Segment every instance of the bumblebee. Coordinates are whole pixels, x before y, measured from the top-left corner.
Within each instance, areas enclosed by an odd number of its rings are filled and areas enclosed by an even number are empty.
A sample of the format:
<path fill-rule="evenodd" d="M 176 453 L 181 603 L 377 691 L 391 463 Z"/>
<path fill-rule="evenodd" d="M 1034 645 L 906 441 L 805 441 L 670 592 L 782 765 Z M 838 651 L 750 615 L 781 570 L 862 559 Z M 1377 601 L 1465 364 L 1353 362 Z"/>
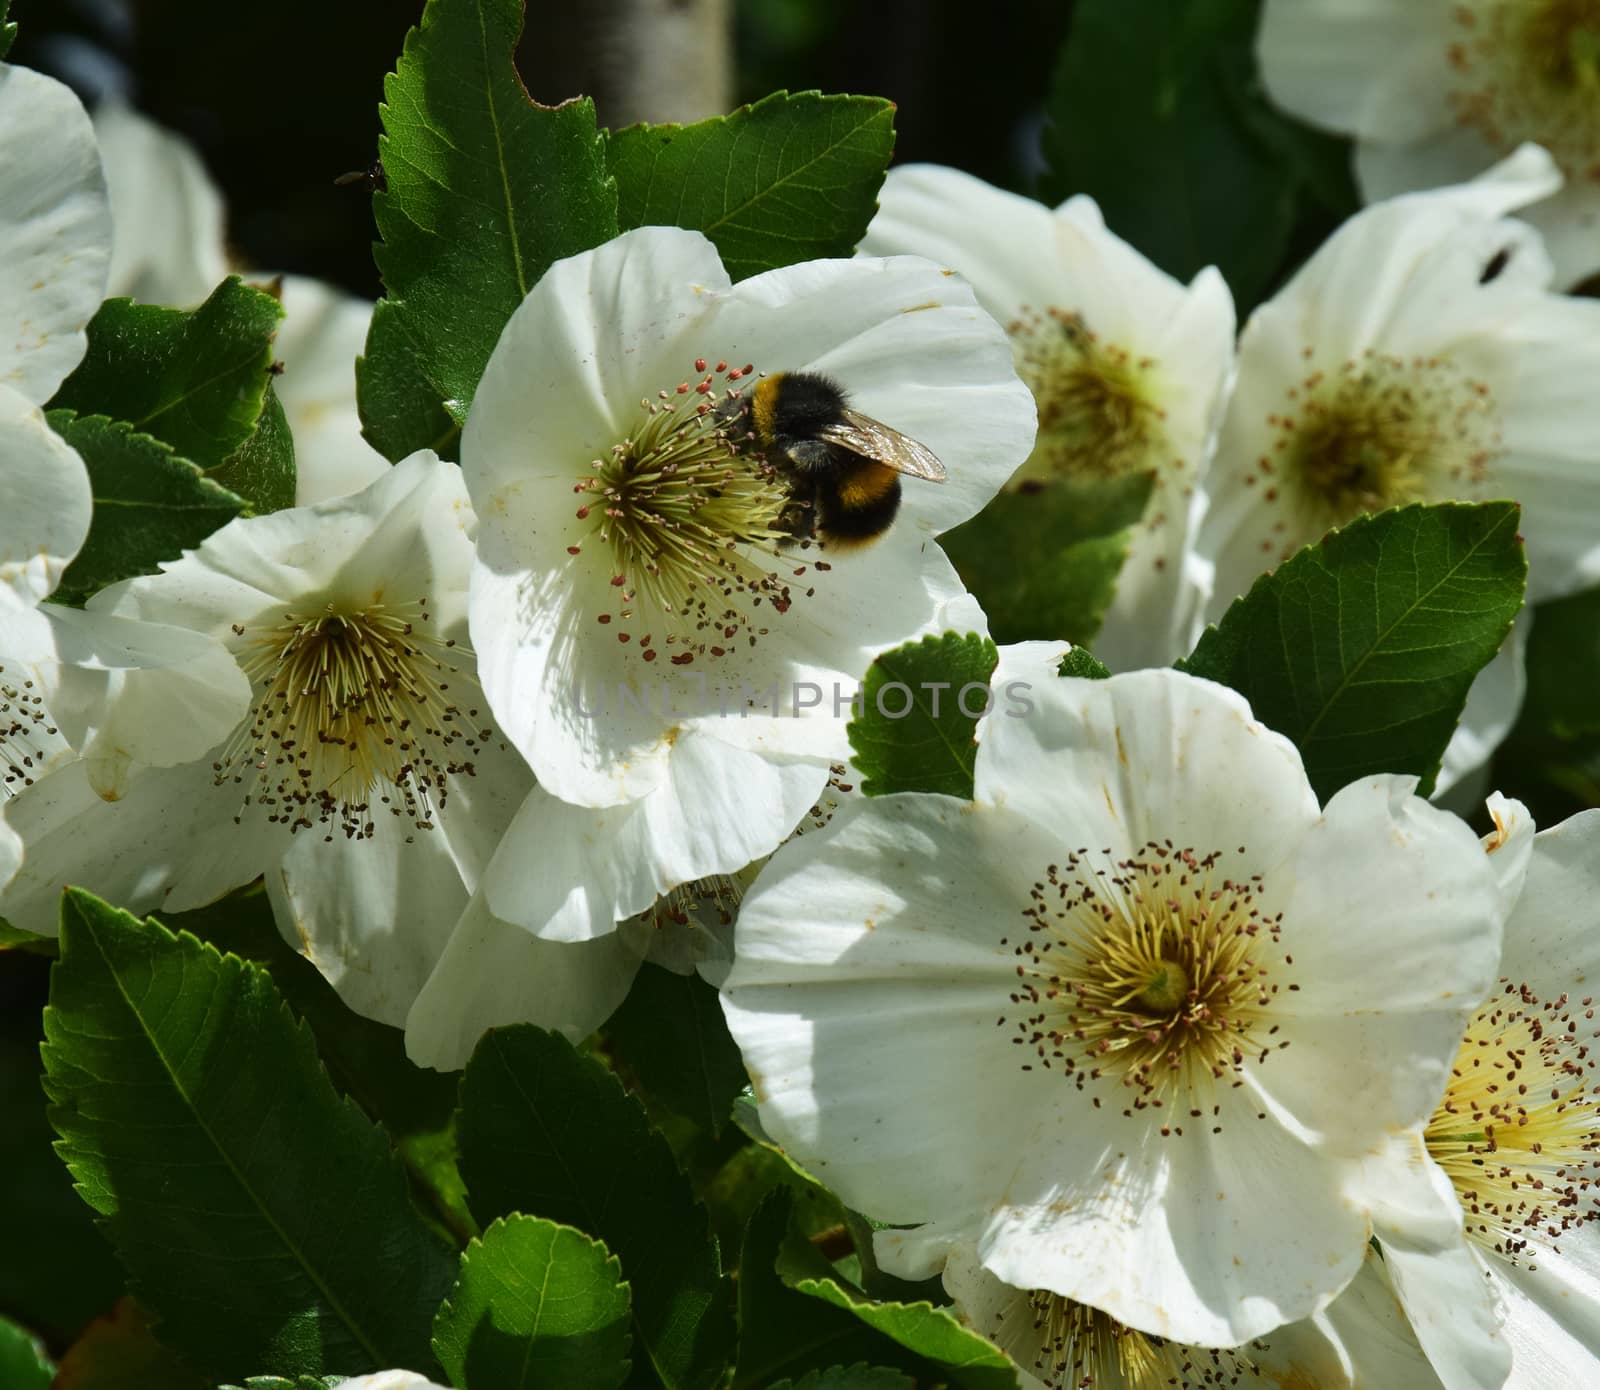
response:
<path fill-rule="evenodd" d="M 841 387 L 826 376 L 809 372 L 776 372 L 759 380 L 742 401 L 750 433 L 787 485 L 794 502 L 785 525 L 797 541 L 814 536 L 836 549 L 865 545 L 889 530 L 901 503 L 901 474 L 933 482 L 945 482 L 948 471 L 928 447 L 851 408 Z"/>

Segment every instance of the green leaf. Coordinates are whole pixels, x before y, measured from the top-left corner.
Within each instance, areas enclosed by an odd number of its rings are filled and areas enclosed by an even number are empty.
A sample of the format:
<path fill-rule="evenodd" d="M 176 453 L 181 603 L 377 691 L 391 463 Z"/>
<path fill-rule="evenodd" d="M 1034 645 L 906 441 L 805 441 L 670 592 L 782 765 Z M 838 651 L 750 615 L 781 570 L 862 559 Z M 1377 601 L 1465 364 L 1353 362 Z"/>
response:
<path fill-rule="evenodd" d="M 735 1390 L 769 1386 L 775 1378 L 799 1376 L 817 1367 L 862 1362 L 908 1372 L 920 1382 L 950 1384 L 968 1390 L 1016 1390 L 1015 1370 L 1006 1357 L 988 1342 L 963 1327 L 950 1313 L 927 1304 L 876 1303 L 841 1287 L 820 1251 L 790 1229 L 790 1193 L 778 1190 L 764 1201 L 749 1224 L 741 1257 L 739 1283 L 740 1358 L 734 1381 Z"/>
<path fill-rule="evenodd" d="M 896 1370 L 858 1363 L 851 1366 L 835 1366 L 808 1373 L 797 1380 L 786 1379 L 773 1383 L 769 1390 L 915 1390 L 915 1383 L 911 1378 Z"/>
<path fill-rule="evenodd" d="M 384 298 L 374 306 L 363 355 L 357 359 L 358 396 L 365 438 L 394 462 L 421 447 L 430 448 L 444 459 L 456 459 L 462 425 L 441 405 L 438 393 L 427 383 L 424 356 L 398 303 Z M 378 363 L 376 371 L 368 368 L 369 360 Z"/>
<path fill-rule="evenodd" d="M 1600 587 L 1537 606 L 1529 636 L 1526 660 L 1528 688 L 1522 716 L 1523 728 L 1534 728 L 1560 739 L 1572 739 L 1600 732 L 1600 703 L 1594 696 L 1600 688 Z"/>
<path fill-rule="evenodd" d="M 266 406 L 273 361 L 272 342 L 284 312 L 276 296 L 230 276 L 193 312 L 139 304 L 125 298 L 106 301 L 89 325 L 87 354 L 50 403 L 51 408 L 110 417 L 169 444 L 176 453 L 208 472 L 221 467 L 251 438 Z M 244 494 L 256 511 L 271 510 L 271 493 L 282 491 L 282 479 L 275 476 L 266 492 Z"/>
<path fill-rule="evenodd" d="M 1382 772 L 1415 774 L 1423 795 L 1430 791 L 1474 676 L 1499 648 L 1523 600 L 1526 563 L 1517 529 L 1521 512 L 1513 502 L 1414 505 L 1358 519 L 1266 574 L 1209 629 L 1179 669 L 1228 685 L 1246 696 L 1256 717 L 1297 744 L 1312 785 L 1323 800 L 1353 779 Z"/>
<path fill-rule="evenodd" d="M 122 579 L 156 572 L 160 561 L 178 558 L 184 549 L 196 547 L 211 533 L 247 509 L 246 500 L 210 478 L 197 465 L 177 455 L 169 444 L 128 424 L 102 416 L 77 416 L 68 410 L 52 410 L 46 417 L 53 429 L 80 453 L 87 468 L 95 501 L 88 538 L 67 569 L 53 597 L 62 602 L 81 603 L 96 591 Z"/>
<path fill-rule="evenodd" d="M 338 1378 L 330 1379 L 315 1376 L 303 1375 L 290 1378 L 269 1375 L 247 1378 L 242 1385 L 220 1385 L 217 1390 L 332 1390 L 342 1381 Z"/>
<path fill-rule="evenodd" d="M 876 199 L 894 143 L 893 104 L 880 98 L 812 93 L 777 92 L 734 112 L 689 125 L 639 125 L 612 133 L 606 155 L 617 185 L 619 226 L 670 225 L 701 231 L 715 244 L 733 280 L 806 260 L 850 256 L 876 210 Z"/>
<path fill-rule="evenodd" d="M 1095 679 L 1108 679 L 1112 673 L 1104 665 L 1094 658 L 1089 651 L 1081 647 L 1075 647 L 1062 658 L 1058 672 L 1059 676 Z"/>
<path fill-rule="evenodd" d="M 172 931 L 187 931 L 219 949 L 265 967 L 295 1014 L 311 1026 L 322 1061 L 336 1087 L 393 1136 L 417 1198 L 454 1243 L 461 1245 L 478 1232 L 466 1207 L 464 1189 L 455 1165 L 453 1127 L 459 1076 L 416 1066 L 405 1055 L 403 1031 L 352 1012 L 312 963 L 289 946 L 278 927 L 265 892 L 258 886 L 236 892 L 205 907 L 180 914 L 157 914 Z"/>
<path fill-rule="evenodd" d="M 0 1385 L 9 1390 L 50 1390 L 55 1370 L 41 1342 L 19 1324 L 0 1315 Z"/>
<path fill-rule="evenodd" d="M 1092 642 L 1112 601 L 1134 527 L 1142 516 L 1154 482 L 1151 473 L 1108 479 L 1061 479 L 1033 482 L 1016 491 L 999 492 L 978 515 L 940 537 L 940 543 L 989 619 L 992 638 L 999 643 L 1063 639 L 1079 644 Z"/>
<path fill-rule="evenodd" d="M 383 1135 L 334 1092 L 317 1060 L 308 1029 L 294 1021 L 265 972 L 154 922 L 142 923 L 78 890 L 67 891 L 62 910 L 62 954 L 52 971 L 44 1053 L 51 1119 L 80 1194 L 98 1212 L 142 1302 L 158 1320 L 159 1336 L 218 1378 L 270 1367 L 285 1373 L 361 1372 L 396 1366 L 428 1367 L 430 1320 L 453 1275 L 454 1261 L 425 1230 L 407 1198 L 403 1174 Z"/>
<path fill-rule="evenodd" d="M 269 384 L 256 425 L 244 443 L 208 475 L 211 480 L 250 500 L 251 508 L 258 513 L 266 513 L 294 506 L 296 490 L 296 465 L 293 439 L 285 412 L 273 388 Z"/>
<path fill-rule="evenodd" d="M 385 80 L 379 150 L 388 189 L 374 194 L 373 211 L 382 240 L 374 254 L 392 307 L 374 325 L 357 372 L 359 404 L 369 439 L 393 460 L 439 440 L 437 406 L 462 423 L 487 360 L 509 316 L 553 261 L 601 244 L 617 233 L 615 186 L 606 170 L 603 142 L 588 98 L 549 108 L 530 101 L 512 62 L 523 19 L 521 0 L 429 0 L 419 27 L 410 30 L 396 71 Z M 405 420 L 383 424 L 385 407 L 406 389 L 422 393 Z"/>
<path fill-rule="evenodd" d="M 605 1068 L 557 1036 L 526 1025 L 491 1031 L 479 1044 L 463 1076 L 459 1136 L 461 1163 L 473 1212 L 481 1223 L 519 1211 L 572 1226 L 601 1240 L 616 1254 L 632 1288 L 635 1380 L 652 1372 L 666 1388 L 718 1385 L 731 1354 L 732 1330 L 727 1287 L 706 1219 L 661 1137 L 651 1130 L 638 1103 Z"/>
<path fill-rule="evenodd" d="M 630 1292 L 616 1261 L 601 1243 L 572 1228 L 534 1217 L 515 1215 L 494 1222 L 462 1256 L 461 1275 L 435 1320 L 434 1348 L 453 1385 L 463 1390 L 527 1390 L 556 1385 L 566 1390 L 615 1390 L 628 1375 Z"/>
<path fill-rule="evenodd" d="M 62 1358 L 52 1390 L 207 1390 L 211 1382 L 185 1363 L 176 1353 L 157 1341 L 149 1329 L 147 1317 L 133 1299 L 123 1297 L 110 1313 L 91 1322 Z"/>
<path fill-rule="evenodd" d="M 56 938 L 39 935 L 14 926 L 0 918 L 0 952 L 16 950 L 53 957 L 57 954 Z"/>
<path fill-rule="evenodd" d="M 17 25 L 15 21 L 7 22 L 10 4 L 10 0 L 0 0 L 0 60 L 4 60 L 8 55 L 17 34 Z"/>
<path fill-rule="evenodd" d="M 31 954 L 15 953 L 0 957 L 0 996 L 8 1000 L 0 1012 L 0 1184 L 0 1307 L 58 1345 L 65 1345 L 92 1319 L 110 1309 L 124 1289 L 124 1276 L 89 1210 L 73 1191 L 71 1177 L 51 1146 L 55 1136 L 46 1117 L 39 1051 L 43 1031 L 40 1006 L 26 1007 L 19 1001 L 43 998 L 49 963 Z"/>
<path fill-rule="evenodd" d="M 611 1049 L 651 1099 L 718 1136 L 728 1119 L 733 1100 L 748 1083 L 739 1049 L 729 1034 L 717 991 L 695 975 L 681 975 L 647 962 L 642 966 L 626 999 L 605 1027 Z"/>
<path fill-rule="evenodd" d="M 860 711 L 847 728 L 856 766 L 863 772 L 862 792 L 870 796 L 906 791 L 937 792 L 968 799 L 972 797 L 976 722 L 984 708 L 967 687 L 981 687 L 986 699 L 998 656 L 994 642 L 974 634 L 930 636 L 878 656 L 863 681 Z"/>
<path fill-rule="evenodd" d="M 1206 265 L 1218 265 L 1238 298 L 1252 304 L 1265 289 L 1284 258 L 1296 217 L 1296 196 L 1303 178 L 1239 111 L 1238 84 L 1249 70 L 1249 49 L 1254 34 L 1254 5 L 1246 0 L 1151 0 L 1131 6 L 1123 0 L 1079 0 L 1052 79 L 1042 146 L 1049 172 L 1041 192 L 1052 202 L 1080 192 L 1095 197 L 1109 226 L 1174 276 L 1187 280 Z"/>

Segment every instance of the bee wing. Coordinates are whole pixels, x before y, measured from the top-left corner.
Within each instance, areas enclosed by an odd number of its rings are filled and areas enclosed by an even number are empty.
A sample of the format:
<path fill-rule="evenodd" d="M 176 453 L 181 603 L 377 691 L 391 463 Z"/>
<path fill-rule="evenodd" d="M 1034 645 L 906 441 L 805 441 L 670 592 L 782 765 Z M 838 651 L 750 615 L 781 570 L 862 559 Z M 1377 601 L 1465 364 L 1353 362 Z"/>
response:
<path fill-rule="evenodd" d="M 946 467 L 927 447 L 880 422 L 845 407 L 839 421 L 825 426 L 818 432 L 822 439 L 910 476 L 935 482 L 944 482 L 948 477 Z"/>

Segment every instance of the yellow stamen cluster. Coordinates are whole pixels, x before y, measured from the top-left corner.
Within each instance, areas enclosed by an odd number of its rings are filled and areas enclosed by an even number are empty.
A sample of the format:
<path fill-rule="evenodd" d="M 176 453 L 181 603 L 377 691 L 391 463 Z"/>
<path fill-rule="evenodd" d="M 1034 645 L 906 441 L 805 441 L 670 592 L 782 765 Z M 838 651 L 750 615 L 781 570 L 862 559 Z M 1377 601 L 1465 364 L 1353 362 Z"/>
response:
<path fill-rule="evenodd" d="M 1492 146 L 1507 152 L 1527 140 L 1542 144 L 1555 156 L 1570 177 L 1600 181 L 1600 0 L 1462 0 L 1454 9 L 1455 30 L 1446 55 L 1456 76 L 1450 100 L 1458 124 L 1478 131 Z"/>
<path fill-rule="evenodd" d="M 25 672 L 0 661 L 0 790 L 7 796 L 15 795 L 32 784 L 42 770 L 47 742 L 58 737 L 58 730 L 52 722 L 35 680 Z"/>
<path fill-rule="evenodd" d="M 1032 390 L 1038 411 L 1038 433 L 1034 451 L 1019 472 L 1019 479 L 1047 481 L 1053 478 L 1090 479 L 1116 477 L 1182 463 L 1169 460 L 1163 412 L 1155 403 L 1154 362 L 1102 341 L 1078 314 L 1052 307 L 1042 311 L 1026 310 L 1009 324 L 1017 370 Z"/>
<path fill-rule="evenodd" d="M 331 602 L 316 612 L 284 612 L 277 620 L 234 629 L 240 662 L 256 693 L 251 713 L 214 769 L 218 785 L 229 781 L 249 787 L 244 803 L 265 805 L 269 820 L 295 831 L 319 826 L 355 837 L 371 837 L 381 807 L 428 830 L 448 794 L 446 777 L 473 775 L 474 759 L 491 733 L 478 725 L 479 710 L 458 708 L 448 693 L 467 653 L 453 641 L 431 636 L 427 599 L 415 603 L 348 605 Z"/>
<path fill-rule="evenodd" d="M 1288 389 L 1285 409 L 1267 418 L 1275 441 L 1244 478 L 1247 485 L 1262 487 L 1269 502 L 1286 498 L 1289 504 L 1276 526 L 1282 546 L 1266 541 L 1264 549 L 1290 553 L 1308 540 L 1364 514 L 1424 499 L 1471 498 L 1482 488 L 1488 466 L 1501 450 L 1494 406 L 1485 385 L 1466 379 L 1445 360 L 1428 358 L 1400 359 L 1371 351 L 1330 371 L 1313 369 Z"/>
<path fill-rule="evenodd" d="M 1600 1086 L 1591 1044 L 1596 1034 L 1592 1001 L 1541 1000 L 1526 987 L 1503 982 L 1501 990 L 1475 1016 L 1457 1056 L 1448 1087 L 1424 1134 L 1428 1151 L 1450 1177 L 1465 1210 L 1468 1235 L 1483 1248 L 1512 1262 L 1534 1264 L 1540 1246 L 1557 1249 L 1562 1235 L 1600 1216 Z"/>
<path fill-rule="evenodd" d="M 747 427 L 737 387 L 716 398 L 717 374 L 739 382 L 754 370 L 696 361 L 698 379 L 640 402 L 645 415 L 639 430 L 592 464 L 573 489 L 582 499 L 575 516 L 609 553 L 616 607 L 596 615 L 598 623 L 612 626 L 618 643 L 633 645 L 647 663 L 664 653 L 673 665 L 688 666 L 698 659 L 723 657 L 738 641 L 752 644 L 768 632 L 768 616 L 786 613 L 797 594 L 814 592 L 797 583 L 812 568 L 779 550 L 809 532 L 777 467 L 761 453 Z M 582 553 L 582 539 L 570 552 Z"/>
<path fill-rule="evenodd" d="M 989 1337 L 1054 1390 L 1163 1390 L 1266 1384 L 1245 1349 L 1204 1349 L 1177 1344 L 1124 1326 L 1103 1312 L 1045 1291 L 1035 1291 L 1010 1299 L 989 1331 Z"/>
<path fill-rule="evenodd" d="M 1126 1112 L 1172 1107 L 1161 1133 L 1182 1135 L 1181 1112 L 1193 1119 L 1216 1118 L 1220 1107 L 1208 1102 L 1215 1082 L 1238 1084 L 1238 1075 L 1249 1060 L 1260 1062 L 1283 1045 L 1271 1016 L 1272 999 L 1281 989 L 1295 990 L 1283 972 L 1293 961 L 1280 947 L 1281 922 L 1261 909 L 1259 876 L 1237 881 L 1219 871 L 1223 855 L 1153 843 L 1110 868 L 1095 868 L 1086 850 L 1070 854 L 1064 866 L 1050 865 L 1024 913 L 1029 934 L 1013 946 L 1019 987 L 1010 997 L 1015 1010 L 997 1020 L 1014 1028 L 1014 1041 L 1029 1057 L 1023 1069 L 1058 1070 L 1080 1088 L 1107 1077 L 1135 1093 Z"/>

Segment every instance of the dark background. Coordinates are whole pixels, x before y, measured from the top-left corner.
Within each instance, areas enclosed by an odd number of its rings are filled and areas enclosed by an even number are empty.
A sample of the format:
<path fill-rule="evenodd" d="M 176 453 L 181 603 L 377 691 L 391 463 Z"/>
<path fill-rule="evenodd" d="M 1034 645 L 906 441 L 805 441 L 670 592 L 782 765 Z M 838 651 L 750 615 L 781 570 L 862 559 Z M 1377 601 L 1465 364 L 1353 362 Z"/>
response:
<path fill-rule="evenodd" d="M 20 32 L 10 60 L 60 76 L 91 104 L 101 92 L 114 91 L 195 144 L 225 196 L 233 247 L 246 262 L 316 275 L 372 298 L 381 292 L 369 252 L 374 230 L 363 189 L 333 185 L 338 174 L 366 167 L 376 155 L 382 85 L 423 5 L 416 0 L 12 0 Z M 1039 107 L 1072 6 L 1060 0 L 733 0 L 736 101 L 750 101 L 780 87 L 881 95 L 897 102 L 897 161 L 929 160 L 956 165 L 1002 185 L 1028 191 L 1036 160 Z M 521 66 L 524 74 L 551 68 L 539 46 L 575 0 L 529 0 Z M 549 79 L 529 82 L 532 96 L 550 103 L 574 94 Z"/>

